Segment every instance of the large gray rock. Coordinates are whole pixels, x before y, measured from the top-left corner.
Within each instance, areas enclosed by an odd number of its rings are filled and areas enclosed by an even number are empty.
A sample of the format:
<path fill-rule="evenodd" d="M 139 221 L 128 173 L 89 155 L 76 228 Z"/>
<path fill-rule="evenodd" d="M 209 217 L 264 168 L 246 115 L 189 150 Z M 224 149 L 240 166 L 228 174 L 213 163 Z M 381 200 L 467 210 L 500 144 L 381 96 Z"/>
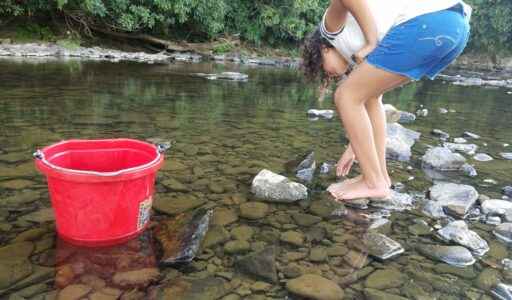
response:
<path fill-rule="evenodd" d="M 283 202 L 293 202 L 298 200 L 308 198 L 307 189 L 304 185 L 294 182 L 283 176 L 277 174 L 265 169 L 261 170 L 252 181 L 251 192 L 255 194 L 256 196 L 264 198 L 270 201 Z"/>
<path fill-rule="evenodd" d="M 459 220 L 451 223 L 437 231 L 437 232 L 441 238 L 447 241 L 451 241 L 467 248 L 476 256 L 482 256 L 489 250 L 489 246 L 486 241 L 479 236 L 476 232 L 469 230 L 466 224 L 463 220 Z"/>
<path fill-rule="evenodd" d="M 431 200 L 438 202 L 442 205 L 444 209 L 455 214 L 459 216 L 465 216 L 470 209 L 474 204 L 478 198 L 478 193 L 475 188 L 469 185 L 458 184 L 450 183 L 439 183 L 430 188 L 430 196 Z"/>
<path fill-rule="evenodd" d="M 512 223 L 501 223 L 503 224 L 498 225 L 493 232 L 497 237 L 508 243 L 512 243 Z"/>
<path fill-rule="evenodd" d="M 411 148 L 416 139 L 420 138 L 420 134 L 412 130 L 405 128 L 399 124 L 395 123 L 387 123 L 386 132 L 387 137 L 386 144 L 386 157 L 390 159 L 401 161 L 406 161 L 410 159 L 411 155 Z"/>
<path fill-rule="evenodd" d="M 431 169 L 445 171 L 452 171 L 459 170 L 462 165 L 466 163 L 466 159 L 461 155 L 453 152 L 447 148 L 443 147 L 434 147 L 428 149 L 425 155 L 422 156 L 422 167 L 427 169 Z"/>

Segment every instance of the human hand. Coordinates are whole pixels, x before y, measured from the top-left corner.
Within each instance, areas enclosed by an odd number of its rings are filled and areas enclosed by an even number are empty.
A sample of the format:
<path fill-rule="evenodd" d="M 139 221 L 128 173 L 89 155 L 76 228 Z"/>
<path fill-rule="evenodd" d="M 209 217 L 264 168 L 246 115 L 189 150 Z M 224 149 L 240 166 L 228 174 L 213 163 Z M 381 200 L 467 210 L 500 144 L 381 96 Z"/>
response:
<path fill-rule="evenodd" d="M 352 165 L 355 160 L 355 155 L 352 148 L 349 144 L 340 158 L 337 164 L 337 168 L 336 173 L 337 177 L 343 176 L 347 175 Z"/>
<path fill-rule="evenodd" d="M 352 60 L 357 63 L 359 63 L 363 62 L 366 57 L 376 48 L 377 44 L 368 43 L 352 55 Z"/>

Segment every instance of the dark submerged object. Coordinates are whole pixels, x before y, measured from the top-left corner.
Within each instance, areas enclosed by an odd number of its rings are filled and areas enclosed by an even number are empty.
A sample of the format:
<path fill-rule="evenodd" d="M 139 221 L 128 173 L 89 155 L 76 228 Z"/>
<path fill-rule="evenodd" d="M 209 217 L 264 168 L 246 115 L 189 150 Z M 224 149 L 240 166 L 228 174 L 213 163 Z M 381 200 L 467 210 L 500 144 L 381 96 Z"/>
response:
<path fill-rule="evenodd" d="M 189 263 L 196 255 L 206 235 L 208 228 L 209 220 L 212 213 L 211 209 L 200 208 L 189 213 L 176 214 L 174 218 L 160 222 L 154 230 L 154 235 L 162 245 L 165 253 L 162 257 L 161 262 L 167 265 L 171 265 Z"/>

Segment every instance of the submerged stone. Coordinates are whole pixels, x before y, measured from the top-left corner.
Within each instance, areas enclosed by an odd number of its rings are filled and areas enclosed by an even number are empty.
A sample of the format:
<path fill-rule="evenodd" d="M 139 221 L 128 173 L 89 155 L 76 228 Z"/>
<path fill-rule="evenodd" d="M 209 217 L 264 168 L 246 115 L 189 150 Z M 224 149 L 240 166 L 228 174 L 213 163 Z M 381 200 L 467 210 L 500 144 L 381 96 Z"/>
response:
<path fill-rule="evenodd" d="M 257 278 L 271 284 L 277 284 L 278 282 L 276 266 L 275 265 L 276 251 L 275 247 L 271 246 L 250 254 L 239 260 L 237 263 L 238 268 L 242 271 Z"/>
<path fill-rule="evenodd" d="M 283 176 L 277 174 L 265 169 L 262 169 L 253 180 L 251 188 L 251 192 L 255 194 L 256 196 L 279 202 L 293 202 L 298 200 L 308 198 L 307 189 L 304 185 L 294 182 Z"/>
<path fill-rule="evenodd" d="M 422 208 L 422 212 L 431 217 L 436 219 L 438 218 L 442 218 L 446 217 L 446 214 L 444 213 L 442 205 L 438 202 L 429 200 Z"/>
<path fill-rule="evenodd" d="M 185 277 L 180 277 L 150 289 L 148 296 L 148 299 L 153 300 L 162 300 L 166 299 L 181 300 L 193 300 L 214 299 L 218 299 L 229 293 L 234 288 L 225 279 L 218 277 L 210 277 L 197 279 Z"/>
<path fill-rule="evenodd" d="M 389 210 L 402 211 L 408 209 L 412 204 L 413 197 L 406 193 L 399 193 L 394 190 L 390 189 L 387 197 L 383 199 L 371 199 L 370 206 L 377 207 Z"/>
<path fill-rule="evenodd" d="M 165 252 L 161 260 L 163 264 L 171 265 L 190 262 L 196 255 L 208 229 L 209 220 L 212 213 L 211 209 L 202 208 L 187 214 L 178 214 L 172 219 L 160 222 L 154 230 L 154 235 L 162 245 Z"/>
<path fill-rule="evenodd" d="M 428 258 L 448 263 L 448 264 L 461 267 L 465 267 L 471 265 L 476 261 L 469 251 L 465 248 L 461 246 L 452 246 L 430 245 L 420 245 L 415 248 L 420 252 L 420 253 Z"/>
<path fill-rule="evenodd" d="M 495 299 L 504 300 L 512 300 L 512 286 L 507 284 L 501 283 L 499 283 L 491 288 L 490 290 L 491 296 L 492 294 Z"/>
<path fill-rule="evenodd" d="M 503 223 L 497 226 L 493 232 L 497 237 L 508 243 L 512 243 L 512 223 L 510 223 L 506 222 L 508 223 Z"/>
<path fill-rule="evenodd" d="M 451 150 L 452 151 L 456 151 L 465 153 L 470 154 L 474 154 L 478 148 L 478 146 L 474 144 L 470 144 L 452 143 L 447 142 L 443 143 L 443 146 Z"/>
<path fill-rule="evenodd" d="M 378 258 L 382 260 L 388 259 L 396 256 L 403 252 L 404 250 L 400 244 L 382 234 L 375 232 L 367 232 L 362 236 L 360 240 L 354 243 L 355 246 L 361 250 L 365 251 L 369 254 Z"/>
<path fill-rule="evenodd" d="M 507 152 L 503 152 L 499 153 L 499 155 L 506 159 L 511 160 L 512 160 L 512 154 L 511 152 L 505 153 Z"/>
<path fill-rule="evenodd" d="M 316 168 L 314 157 L 314 152 L 310 151 L 303 155 L 299 156 L 295 159 L 286 163 L 285 166 L 288 171 L 295 173 L 298 178 L 309 181 L 313 179 Z"/>
<path fill-rule="evenodd" d="M 484 162 L 493 160 L 493 158 L 487 154 L 483 153 L 477 153 L 477 154 L 473 156 L 473 160 L 474 159 L 478 161 Z"/>
<path fill-rule="evenodd" d="M 467 248 L 474 254 L 477 256 L 481 256 L 485 254 L 489 249 L 487 242 L 479 236 L 476 232 L 469 230 L 466 224 L 463 220 L 459 220 L 451 223 L 436 232 L 440 235 L 439 236 L 447 241 L 451 241 Z"/>
<path fill-rule="evenodd" d="M 334 300 L 343 299 L 344 294 L 342 289 L 334 282 L 318 275 L 310 274 L 304 274 L 297 278 L 293 279 L 287 281 L 286 285 L 286 289 L 292 293 L 299 296 L 304 297 L 308 299 L 329 300 Z"/>

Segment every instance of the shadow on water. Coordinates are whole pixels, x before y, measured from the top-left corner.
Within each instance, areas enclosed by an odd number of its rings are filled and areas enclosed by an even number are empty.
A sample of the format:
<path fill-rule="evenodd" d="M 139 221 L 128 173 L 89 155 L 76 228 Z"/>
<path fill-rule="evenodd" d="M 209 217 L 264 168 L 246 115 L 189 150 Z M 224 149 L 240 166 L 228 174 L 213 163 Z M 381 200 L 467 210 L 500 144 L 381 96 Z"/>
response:
<path fill-rule="evenodd" d="M 0 277 L 1 295 L 14 294 L 27 299 L 38 299 L 61 292 L 71 285 L 74 293 L 92 294 L 112 284 L 116 288 L 103 290 L 113 300 L 121 292 L 126 299 L 144 298 L 148 287 L 159 282 L 173 282 L 192 295 L 231 295 L 229 299 L 296 298 L 285 287 L 286 281 L 306 273 L 320 275 L 342 287 L 346 299 L 393 295 L 411 298 L 416 295 L 478 298 L 489 290 L 477 280 L 490 266 L 497 269 L 507 282 L 511 278 L 499 263 L 502 258 L 512 258 L 511 252 L 492 235 L 493 226 L 477 222 L 469 226 L 492 245 L 489 254 L 472 266 L 458 269 L 426 258 L 414 250 L 417 245 L 439 243 L 430 228 L 441 223 L 414 211 L 392 212 L 386 225 L 377 230 L 401 244 L 406 251 L 394 259 L 380 261 L 355 248 L 351 241 L 358 240 L 371 224 L 367 215 L 381 210 L 374 207 L 363 211 L 349 207 L 347 217 L 332 217 L 317 204 L 325 199 L 325 188 L 336 179 L 332 173 L 306 185 L 310 188 L 309 198 L 292 204 L 266 203 L 266 212 L 251 219 L 239 208 L 242 204 L 255 201 L 249 190 L 252 179 L 263 168 L 299 181 L 285 170 L 284 163 L 312 149 L 317 161 L 337 162 L 346 142 L 338 117 L 309 121 L 306 116 L 307 109 L 334 109 L 331 97 L 318 103 L 314 86 L 304 83 L 294 69 L 212 64 L 159 64 L 149 65 L 127 62 L 109 63 L 105 62 L 0 60 L 0 206 L 0 274 L 14 274 L 8 278 Z M 155 215 L 174 214 L 200 207 L 214 208 L 209 232 L 213 234 L 190 266 L 175 269 L 157 264 L 161 256 L 151 234 L 143 243 L 139 238 L 116 247 L 95 249 L 72 246 L 56 238 L 45 178 L 36 171 L 31 152 L 59 140 L 75 138 L 107 138 L 127 137 L 139 139 L 160 138 L 173 140 L 173 147 L 166 153 L 166 163 L 157 176 L 155 191 Z M 403 126 L 422 133 L 413 148 L 410 162 L 389 161 L 392 181 L 404 183 L 404 191 L 421 199 L 436 180 L 424 174 L 420 167 L 421 157 L 429 146 L 441 145 L 442 141 L 431 134 L 432 129 L 439 129 L 449 134 L 450 140 L 468 131 L 482 136 L 474 142 L 482 152 L 493 156 L 493 162 L 479 162 L 466 155 L 469 163 L 475 166 L 479 176 L 471 178 L 456 174 L 447 180 L 473 185 L 481 193 L 497 199 L 501 197 L 501 188 L 511 183 L 512 163 L 498 155 L 502 152 L 512 152 L 505 144 L 512 144 L 512 132 L 509 127 L 512 118 L 511 97 L 506 88 L 462 87 L 439 81 L 419 81 L 385 95 L 384 102 L 411 113 L 427 107 L 429 114 Z M 266 284 L 238 268 L 237 260 L 270 246 L 276 246 L 277 283 Z M 249 75 L 249 82 L 210 81 L 190 74 L 195 73 L 217 73 L 223 71 L 238 71 Z M 131 282 L 118 274 L 144 269 L 146 273 L 130 273 L 139 278 L 151 278 L 142 284 Z M 228 289 L 201 294 L 201 290 L 219 283 L 230 284 Z M 19 257 L 8 254 L 19 248 Z M 235 243 L 234 249 L 226 245 L 228 241 Z M 453 112 L 440 113 L 441 107 Z"/>

